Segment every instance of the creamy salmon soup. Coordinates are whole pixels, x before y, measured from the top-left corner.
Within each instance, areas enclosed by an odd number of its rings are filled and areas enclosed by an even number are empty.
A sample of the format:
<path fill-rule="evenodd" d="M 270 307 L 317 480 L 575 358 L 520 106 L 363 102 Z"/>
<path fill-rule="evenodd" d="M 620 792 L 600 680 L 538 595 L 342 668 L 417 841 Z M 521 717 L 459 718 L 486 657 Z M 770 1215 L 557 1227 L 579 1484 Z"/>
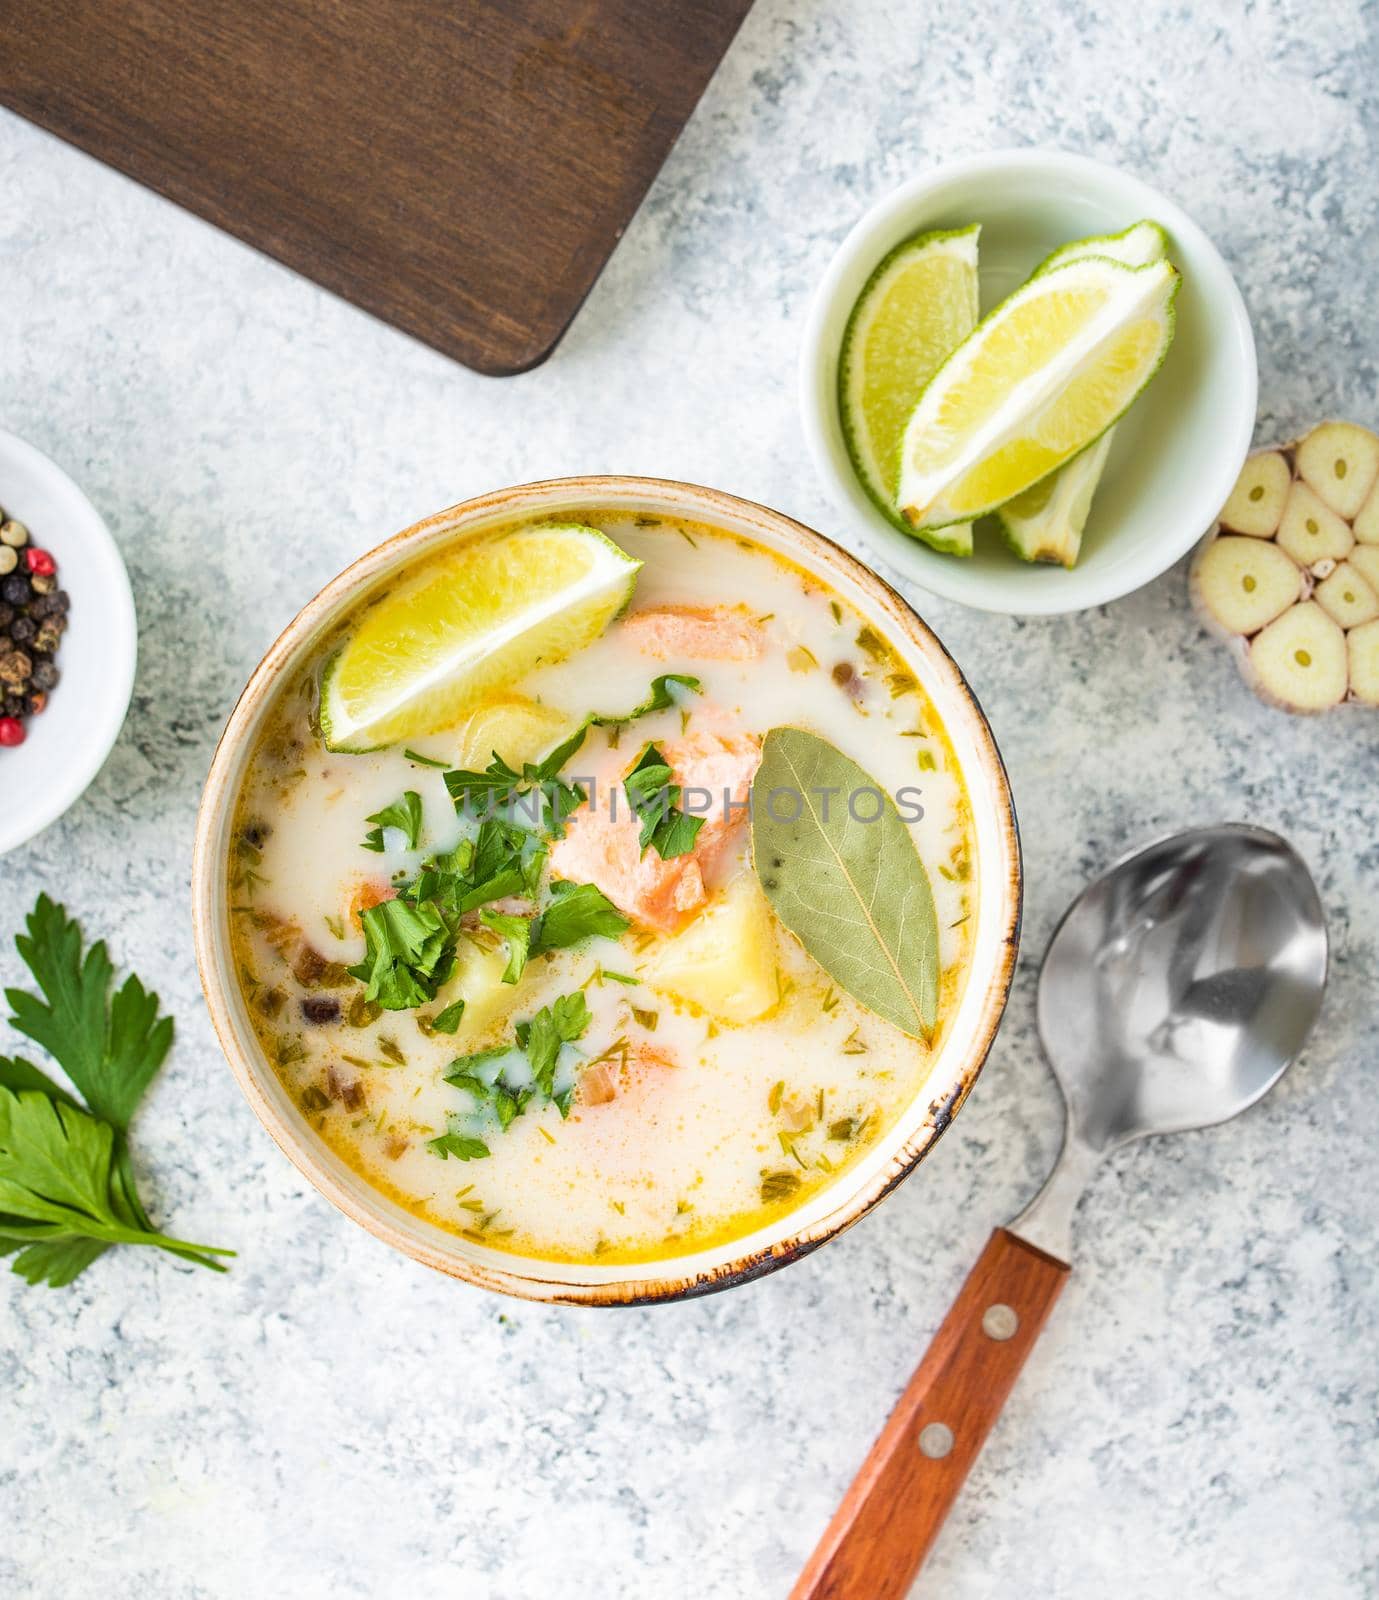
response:
<path fill-rule="evenodd" d="M 744 1236 L 839 1179 L 921 1093 L 961 994 L 971 944 L 976 868 L 965 784 L 934 708 L 889 641 L 817 577 L 738 537 L 698 524 L 612 512 L 576 522 L 521 524 L 452 543 L 371 591 L 273 702 L 237 798 L 228 868 L 238 980 L 264 1052 L 318 1136 L 380 1192 L 438 1226 L 500 1249 L 561 1262 L 648 1262 Z"/>

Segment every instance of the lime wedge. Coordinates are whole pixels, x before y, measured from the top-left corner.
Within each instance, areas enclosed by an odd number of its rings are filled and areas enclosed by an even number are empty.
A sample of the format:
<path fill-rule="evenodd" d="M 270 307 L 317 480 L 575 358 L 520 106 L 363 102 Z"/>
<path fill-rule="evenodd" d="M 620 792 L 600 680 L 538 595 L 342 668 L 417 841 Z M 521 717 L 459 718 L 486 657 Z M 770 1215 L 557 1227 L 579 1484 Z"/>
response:
<path fill-rule="evenodd" d="M 1023 560 L 1053 562 L 1071 568 L 1079 557 L 1082 535 L 1116 430 L 1108 429 L 1094 445 L 1081 453 L 1056 472 L 1009 501 L 997 512 L 1007 543 Z M 1066 244 L 1047 258 L 1036 270 L 1035 276 L 1089 256 L 1103 256 L 1131 267 L 1144 266 L 1166 258 L 1168 238 L 1161 226 L 1145 219 L 1116 234 L 1089 237 Z"/>
<path fill-rule="evenodd" d="M 328 665 L 322 681 L 320 723 L 327 749 L 357 752 L 439 731 L 457 724 L 463 713 L 538 666 L 563 660 L 598 637 L 630 602 L 640 565 L 595 528 L 577 524 L 539 525 L 464 548 L 420 572 L 370 608 Z"/>
<path fill-rule="evenodd" d="M 985 319 L 934 376 L 910 418 L 903 441 L 899 505 L 917 532 L 970 520 L 1005 503 L 1085 449 L 1122 415 L 1162 363 L 1173 334 L 1172 303 L 1180 277 L 1167 261 L 1133 269 L 1099 256 L 1066 264 L 1032 278 Z"/>
<path fill-rule="evenodd" d="M 840 353 L 838 401 L 845 440 L 858 478 L 882 513 L 906 532 L 913 532 L 896 511 L 901 443 L 907 421 L 921 393 L 941 364 L 976 326 L 978 314 L 978 225 L 957 231 L 926 233 L 902 242 L 883 259 L 866 283 L 850 315 Z M 970 526 L 955 525 L 925 538 L 936 548 L 968 556 L 973 546 Z"/>
<path fill-rule="evenodd" d="M 1142 219 L 1119 233 L 1087 237 L 1069 242 L 1053 252 L 1041 263 L 1032 276 L 1037 276 L 1067 264 L 1093 256 L 1101 256 L 1133 268 L 1144 266 L 1167 258 L 1169 241 L 1165 230 L 1157 223 Z"/>

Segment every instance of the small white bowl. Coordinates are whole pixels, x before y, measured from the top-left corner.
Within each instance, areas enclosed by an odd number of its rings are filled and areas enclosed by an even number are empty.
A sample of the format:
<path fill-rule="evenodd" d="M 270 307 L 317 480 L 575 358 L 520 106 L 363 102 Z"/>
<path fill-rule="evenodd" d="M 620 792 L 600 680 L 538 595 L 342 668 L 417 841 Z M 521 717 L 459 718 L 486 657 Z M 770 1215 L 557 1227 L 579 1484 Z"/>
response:
<path fill-rule="evenodd" d="M 19 846 L 63 814 L 80 797 L 102 767 L 122 728 L 134 684 L 138 635 L 132 595 L 123 562 L 103 519 L 72 480 L 36 447 L 0 429 L 0 508 L 30 528 L 30 545 L 49 551 L 57 563 L 59 585 L 71 596 L 70 624 L 55 658 L 61 677 L 43 713 L 25 721 L 27 737 L 23 745 L 0 749 L 0 791 L 6 799 L 0 810 L 0 855 Z"/>
<path fill-rule="evenodd" d="M 1256 412 L 1257 372 L 1253 335 L 1242 297 L 1220 254 L 1199 227 L 1173 202 L 1134 177 L 1082 156 L 1027 149 L 1002 151 L 942 165 L 889 194 L 859 220 L 836 253 L 813 299 L 801 348 L 801 404 L 805 433 L 819 472 L 851 529 L 887 566 L 934 593 L 987 611 L 1049 615 L 1087 608 L 1122 597 L 1163 573 L 1191 548 L 1218 516 L 1249 449 Z M 1176 334 L 1164 366 L 1121 423 L 1089 518 L 1080 558 L 1074 569 L 1021 562 L 983 527 L 971 558 L 942 555 L 893 526 L 871 502 L 852 470 L 836 403 L 840 344 L 851 309 L 873 269 L 894 246 L 918 232 L 980 223 L 981 306 L 983 314 L 1016 289 L 1047 254 L 1070 239 L 1122 230 L 1144 217 L 1160 223 L 1171 236 L 1170 256 L 1184 276 L 1176 301 Z"/>

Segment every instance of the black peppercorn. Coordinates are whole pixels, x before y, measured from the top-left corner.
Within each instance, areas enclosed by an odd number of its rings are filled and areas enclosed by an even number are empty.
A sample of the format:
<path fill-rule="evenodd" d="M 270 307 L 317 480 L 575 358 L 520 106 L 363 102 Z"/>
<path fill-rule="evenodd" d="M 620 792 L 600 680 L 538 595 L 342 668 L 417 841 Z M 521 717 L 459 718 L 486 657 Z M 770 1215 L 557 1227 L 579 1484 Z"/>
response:
<path fill-rule="evenodd" d="M 50 598 L 51 602 L 56 612 L 65 614 L 70 608 L 70 597 L 65 590 L 57 589 Z"/>
<path fill-rule="evenodd" d="M 38 625 L 30 616 L 24 615 L 16 618 L 9 626 L 9 635 L 12 641 L 18 645 L 26 644 L 33 640 L 38 631 Z"/>
<path fill-rule="evenodd" d="M 4 602 L 0 602 L 0 635 L 4 632 L 15 615 L 14 607 Z"/>
<path fill-rule="evenodd" d="M 14 606 L 23 606 L 28 604 L 32 597 L 32 588 L 28 577 L 16 572 L 5 579 L 0 586 L 0 598 Z"/>
<path fill-rule="evenodd" d="M 31 681 L 36 690 L 45 691 L 50 691 L 56 687 L 60 677 L 59 671 L 51 660 L 39 660 L 34 666 Z"/>

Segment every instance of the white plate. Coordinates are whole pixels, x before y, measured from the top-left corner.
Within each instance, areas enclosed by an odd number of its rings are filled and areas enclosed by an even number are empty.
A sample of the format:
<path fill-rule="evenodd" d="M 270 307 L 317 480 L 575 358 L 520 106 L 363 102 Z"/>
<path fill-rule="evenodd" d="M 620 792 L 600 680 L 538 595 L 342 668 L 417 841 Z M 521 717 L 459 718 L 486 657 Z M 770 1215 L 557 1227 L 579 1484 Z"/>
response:
<path fill-rule="evenodd" d="M 25 720 L 27 738 L 21 746 L 0 749 L 0 854 L 16 848 L 63 814 L 78 799 L 101 769 L 123 725 L 133 689 L 137 650 L 137 631 L 133 600 L 124 564 L 103 519 L 72 480 L 42 452 L 14 435 L 0 429 L 0 508 L 29 527 L 31 545 L 50 551 L 57 563 L 59 584 L 71 597 L 69 624 L 55 659 L 61 678 L 43 714 Z"/>
<path fill-rule="evenodd" d="M 987 611 L 1045 615 L 1083 609 L 1117 599 L 1159 576 L 1185 554 L 1217 518 L 1249 449 L 1255 417 L 1257 380 L 1255 348 L 1247 312 L 1228 268 L 1206 235 L 1178 206 L 1138 179 L 1082 156 L 1028 149 L 1002 151 L 937 167 L 883 198 L 852 229 L 830 264 L 812 303 L 801 351 L 801 403 L 804 428 L 817 468 L 850 527 L 889 567 L 932 592 Z M 1079 561 L 1073 569 L 1020 562 L 984 526 L 971 559 L 942 555 L 893 526 L 870 501 L 853 472 L 842 434 L 836 398 L 839 348 L 850 311 L 873 268 L 895 245 L 918 232 L 981 223 L 979 265 L 983 314 L 1015 289 L 1053 248 L 1079 237 L 1118 231 L 1143 218 L 1158 221 L 1171 235 L 1170 256 L 1184 276 L 1176 301 L 1176 337 L 1160 372 L 1121 423 L 1091 511 Z"/>

